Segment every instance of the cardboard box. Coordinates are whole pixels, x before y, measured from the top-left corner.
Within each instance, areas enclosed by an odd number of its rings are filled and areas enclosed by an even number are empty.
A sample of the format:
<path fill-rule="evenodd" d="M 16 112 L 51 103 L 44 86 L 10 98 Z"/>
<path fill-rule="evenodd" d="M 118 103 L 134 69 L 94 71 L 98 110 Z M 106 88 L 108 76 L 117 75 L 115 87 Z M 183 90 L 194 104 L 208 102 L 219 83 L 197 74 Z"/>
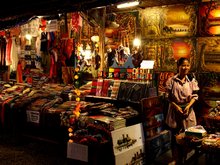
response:
<path fill-rule="evenodd" d="M 146 141 L 146 148 L 145 146 L 146 158 L 147 164 L 152 162 L 163 153 L 170 149 L 171 147 L 171 135 L 170 131 L 166 130 L 164 130 L 159 134 L 153 137 L 147 138 Z"/>
<path fill-rule="evenodd" d="M 140 146 L 136 146 L 138 147 L 132 148 L 132 149 L 125 152 L 123 152 L 115 156 L 115 165 L 138 165 L 136 164 L 141 165 L 146 164 L 145 161 L 145 157 L 144 146 L 142 145 Z"/>
<path fill-rule="evenodd" d="M 67 146 L 67 158 L 75 160 L 81 164 L 97 165 L 101 165 L 105 164 L 106 165 L 110 165 L 114 164 L 114 157 L 111 143 L 98 144 L 92 145 L 87 145 L 75 143 L 69 143 L 68 141 Z"/>
<path fill-rule="evenodd" d="M 39 124 L 40 122 L 40 112 L 39 111 L 35 111 L 27 110 L 26 112 L 27 118 L 27 122 Z"/>
<path fill-rule="evenodd" d="M 72 143 L 68 142 L 67 145 L 67 158 L 74 159 L 74 160 L 78 160 L 86 162 L 88 162 L 88 146 L 80 144 L 74 143 Z"/>
<path fill-rule="evenodd" d="M 112 137 L 113 147 L 114 154 L 115 156 L 122 153 L 137 147 L 139 146 L 143 146 L 144 144 L 144 139 L 143 128 L 141 123 L 134 125 L 131 126 L 118 129 L 111 132 Z"/>

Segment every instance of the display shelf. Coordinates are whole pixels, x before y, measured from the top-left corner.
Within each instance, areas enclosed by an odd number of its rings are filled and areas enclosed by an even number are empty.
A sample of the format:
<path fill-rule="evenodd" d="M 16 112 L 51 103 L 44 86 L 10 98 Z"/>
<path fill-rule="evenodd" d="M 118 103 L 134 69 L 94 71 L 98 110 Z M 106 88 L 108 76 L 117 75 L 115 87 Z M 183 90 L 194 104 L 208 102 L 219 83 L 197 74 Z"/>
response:
<path fill-rule="evenodd" d="M 85 95 L 86 99 L 90 99 L 90 98 L 94 99 L 98 99 L 112 101 L 116 101 L 117 99 L 109 97 L 98 96 L 90 95 L 86 95 L 86 97 Z"/>

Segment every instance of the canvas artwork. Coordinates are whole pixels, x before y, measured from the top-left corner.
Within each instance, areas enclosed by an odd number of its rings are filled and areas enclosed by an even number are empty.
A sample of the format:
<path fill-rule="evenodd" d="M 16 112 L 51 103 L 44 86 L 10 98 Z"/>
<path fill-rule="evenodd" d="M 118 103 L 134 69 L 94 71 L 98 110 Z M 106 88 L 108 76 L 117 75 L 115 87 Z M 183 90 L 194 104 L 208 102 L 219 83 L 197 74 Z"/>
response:
<path fill-rule="evenodd" d="M 124 153 L 137 147 L 138 146 L 142 146 L 144 143 L 144 139 L 143 128 L 142 124 L 138 124 L 134 125 L 131 126 L 127 127 L 126 127 L 112 131 L 111 133 L 113 142 L 113 145 L 114 155 L 118 155 Z"/>
<path fill-rule="evenodd" d="M 141 29 L 142 37 L 147 38 L 167 38 L 180 37 L 193 36 L 196 32 L 195 24 L 196 16 L 196 10 L 194 6 L 186 5 L 188 6 L 182 5 L 176 5 L 174 6 L 160 7 L 148 8 L 141 11 L 140 12 Z"/>
<path fill-rule="evenodd" d="M 202 38 L 198 38 L 198 54 L 197 67 L 198 71 L 203 71 L 216 72 L 220 72 L 220 37 L 200 37 Z"/>
<path fill-rule="evenodd" d="M 195 39 L 187 38 L 178 38 L 172 39 L 165 39 L 155 40 L 151 39 L 149 40 L 145 40 L 144 45 L 143 52 L 144 50 L 144 59 L 148 59 L 153 60 L 155 61 L 154 68 L 157 71 L 169 71 L 176 72 L 176 61 L 181 57 L 185 57 L 190 59 L 192 67 L 192 71 L 193 69 L 194 71 L 196 58 Z"/>
<path fill-rule="evenodd" d="M 214 72 L 204 72 L 196 75 L 197 80 L 200 88 L 200 90 L 202 94 L 201 98 L 208 98 L 203 100 L 219 100 L 220 96 L 220 73 Z"/>
<path fill-rule="evenodd" d="M 175 73 L 173 72 L 160 72 L 158 78 L 158 92 L 161 93 L 165 93 L 166 90 L 165 89 L 166 83 L 169 78 L 175 75 Z"/>
<path fill-rule="evenodd" d="M 200 36 L 220 36 L 220 24 L 219 19 L 220 5 L 215 2 L 211 2 L 213 3 L 201 3 L 199 7 L 198 25 L 198 32 Z"/>
<path fill-rule="evenodd" d="M 115 158 L 115 165 L 142 165 L 146 164 L 145 161 L 145 156 L 144 147 L 143 145 L 141 146 L 136 147 L 133 149 L 118 155 Z"/>
<path fill-rule="evenodd" d="M 105 56 L 104 58 L 105 62 L 104 62 L 106 67 L 121 68 L 131 68 L 135 67 L 132 60 L 133 60 L 136 55 L 132 49 L 133 45 L 133 39 L 135 38 L 136 32 L 136 23 L 138 15 L 137 12 L 130 12 L 126 13 L 111 13 L 107 14 L 106 20 L 105 31 Z M 141 54 L 139 55 L 138 58 L 142 55 Z"/>
<path fill-rule="evenodd" d="M 110 48 L 114 50 L 115 49 L 116 49 L 120 46 L 126 47 L 130 47 L 135 36 L 136 30 L 136 23 L 138 15 L 138 13 L 136 12 L 130 12 L 126 13 L 111 13 L 107 14 L 106 18 L 105 31 L 105 45 L 106 49 Z"/>

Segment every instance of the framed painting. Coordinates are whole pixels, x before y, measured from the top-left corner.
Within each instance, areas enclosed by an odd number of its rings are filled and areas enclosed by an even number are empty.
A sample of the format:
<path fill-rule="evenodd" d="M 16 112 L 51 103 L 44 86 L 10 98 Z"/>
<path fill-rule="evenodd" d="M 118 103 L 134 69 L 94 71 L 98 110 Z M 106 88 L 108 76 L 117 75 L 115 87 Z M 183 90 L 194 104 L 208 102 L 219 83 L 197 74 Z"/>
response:
<path fill-rule="evenodd" d="M 198 54 L 197 67 L 199 71 L 217 72 L 220 72 L 220 37 L 199 37 L 197 43 L 198 41 Z"/>
<path fill-rule="evenodd" d="M 199 7 L 198 25 L 198 34 L 201 36 L 220 36 L 220 4 L 219 4 L 215 2 L 207 2 L 205 3 L 201 3 Z"/>
<path fill-rule="evenodd" d="M 140 11 L 141 32 L 143 38 L 168 38 L 192 36 L 197 33 L 196 32 L 196 18 L 197 20 L 195 6 L 187 5 L 176 5 L 174 6 L 158 7 L 143 9 L 145 10 Z"/>
<path fill-rule="evenodd" d="M 176 61 L 181 57 L 185 57 L 190 59 L 193 71 L 195 68 L 195 62 L 196 58 L 195 47 L 195 39 L 191 38 L 173 38 L 169 39 L 165 39 L 155 40 L 149 39 L 151 40 L 146 40 L 144 44 L 144 59 L 154 60 L 155 61 L 154 68 L 155 70 L 160 71 L 169 71 L 176 72 Z"/>

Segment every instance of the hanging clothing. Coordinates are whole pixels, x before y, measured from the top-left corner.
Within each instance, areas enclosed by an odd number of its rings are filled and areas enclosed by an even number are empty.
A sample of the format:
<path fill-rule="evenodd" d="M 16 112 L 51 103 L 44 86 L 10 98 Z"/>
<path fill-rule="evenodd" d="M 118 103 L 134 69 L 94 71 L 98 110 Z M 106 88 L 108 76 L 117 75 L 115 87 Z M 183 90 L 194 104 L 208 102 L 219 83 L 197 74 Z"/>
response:
<path fill-rule="evenodd" d="M 5 37 L 4 39 L 1 35 L 0 42 L 0 68 L 1 70 L 5 70 L 6 68 L 6 42 Z"/>
<path fill-rule="evenodd" d="M 41 35 L 41 40 L 40 38 L 41 42 L 40 47 L 40 51 L 45 52 L 48 50 L 48 42 L 47 33 L 46 32 L 42 32 Z"/>
<path fill-rule="evenodd" d="M 55 45 L 55 36 L 54 32 L 49 32 L 48 35 L 48 49 L 52 49 Z"/>
<path fill-rule="evenodd" d="M 22 72 L 22 66 L 21 62 L 18 62 L 17 69 L 16 77 L 17 79 L 17 83 L 23 83 L 23 72 L 22 74 L 23 70 Z"/>
<path fill-rule="evenodd" d="M 50 78 L 54 78 L 57 77 L 57 57 L 58 59 L 57 55 L 58 57 L 57 52 L 54 48 L 52 51 L 51 49 L 50 58 L 51 62 L 50 63 Z"/>
<path fill-rule="evenodd" d="M 6 45 L 6 66 L 8 66 L 12 64 L 12 55 L 11 51 L 12 45 L 12 38 L 9 38 L 5 41 L 7 42 Z"/>
<path fill-rule="evenodd" d="M 12 66 L 11 67 L 12 71 L 16 71 L 18 63 L 18 49 L 16 43 L 16 38 L 14 37 L 12 37 L 12 46 L 11 50 L 12 62 Z"/>
<path fill-rule="evenodd" d="M 36 38 L 35 47 L 36 53 L 39 57 L 40 54 L 41 44 L 41 36 L 37 36 Z"/>
<path fill-rule="evenodd" d="M 72 39 L 67 39 L 65 43 L 65 53 L 68 59 L 70 59 L 74 49 L 74 40 Z"/>

